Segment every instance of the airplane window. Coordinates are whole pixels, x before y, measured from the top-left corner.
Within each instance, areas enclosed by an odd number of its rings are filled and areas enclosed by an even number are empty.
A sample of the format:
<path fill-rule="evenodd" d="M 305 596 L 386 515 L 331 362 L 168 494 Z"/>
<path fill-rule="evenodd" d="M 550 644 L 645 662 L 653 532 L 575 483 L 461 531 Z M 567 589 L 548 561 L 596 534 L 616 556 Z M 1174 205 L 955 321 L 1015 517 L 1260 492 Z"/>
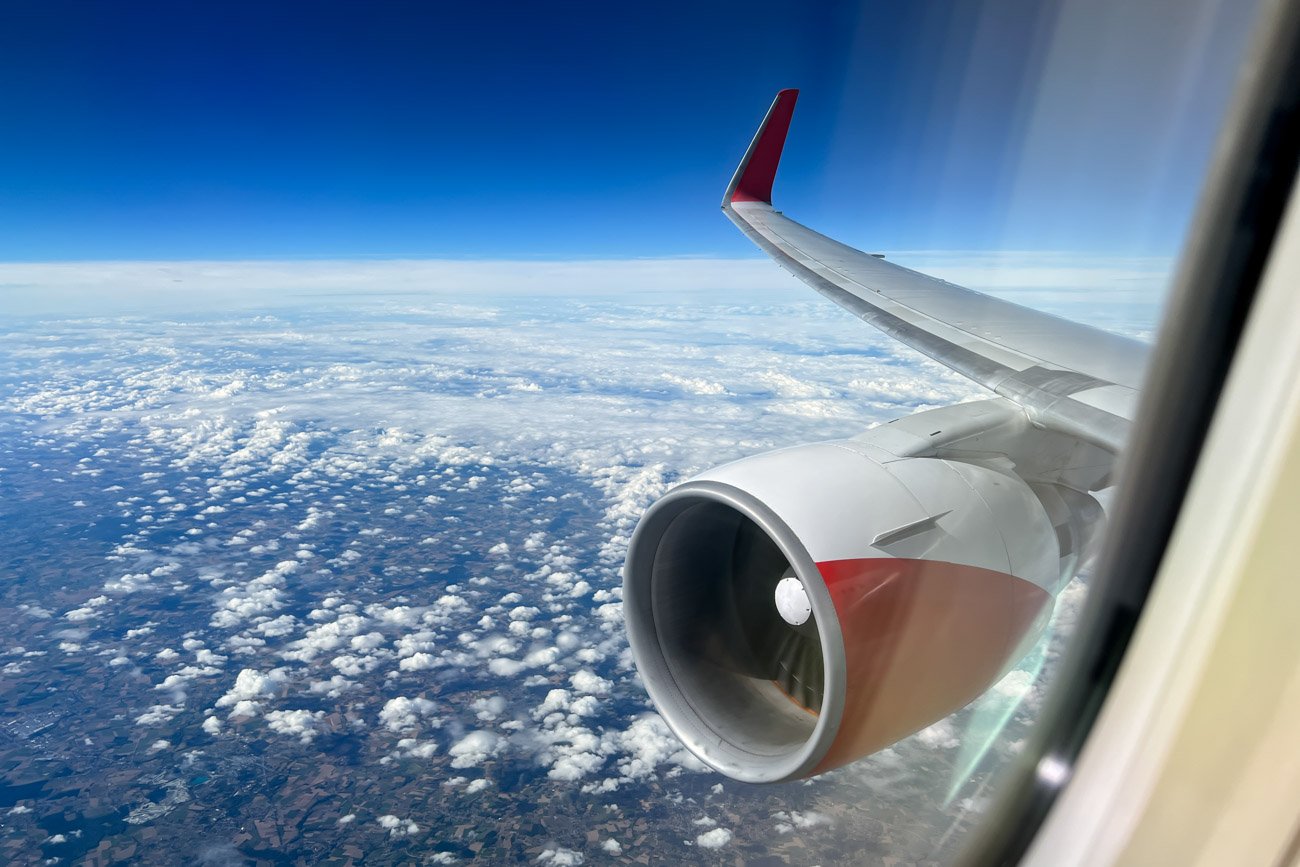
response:
<path fill-rule="evenodd" d="M 1070 757 L 1045 750 L 1051 735 L 1037 729 L 1066 652 L 1079 642 L 1113 671 L 1146 585 L 1134 558 L 1111 555 L 1108 578 L 1122 600 L 1079 628 L 1118 493 L 1126 489 L 1124 458 L 1173 268 L 1223 120 L 1252 21 L 1242 8 L 1206 3 L 1174 25 L 1155 8 L 1064 6 L 1034 22 L 1003 20 L 986 8 L 955 24 L 963 86 L 914 133 L 916 154 L 938 139 L 945 158 L 934 177 L 919 180 L 932 198 L 925 232 L 944 237 L 976 200 L 988 207 L 990 236 L 1047 239 L 1078 254 L 864 253 L 838 241 L 899 231 L 885 208 L 838 215 L 837 241 L 785 216 L 790 193 L 772 194 L 800 95 L 778 93 L 723 198 L 724 212 L 759 248 L 826 298 L 983 388 L 944 409 L 928 407 L 844 439 L 744 458 L 681 483 L 647 512 L 633 537 L 624 580 L 630 642 L 648 691 L 675 734 L 712 769 L 754 784 L 815 778 L 819 785 L 857 786 L 872 804 L 906 804 L 914 839 L 902 843 L 899 820 L 884 822 L 891 844 L 853 852 L 857 860 L 900 855 L 949 861 L 962 851 L 1016 764 L 1031 777 L 980 850 L 986 858 L 1024 846 L 1054 792 L 1070 778 Z M 1016 129 L 986 146 L 1003 158 L 993 176 L 970 177 L 988 117 L 974 108 L 1001 73 L 1017 87 Z M 858 166 L 834 193 L 868 203 L 913 165 L 891 153 L 892 176 Z M 1074 723 L 1089 719 L 1108 682 L 1075 659 Z M 1100 226 L 1085 200 L 1114 183 L 1113 199 L 1135 209 Z M 1015 27 L 1035 31 L 1033 55 L 1007 60 L 1006 39 Z M 837 161 L 864 155 L 848 148 L 828 156 L 827 179 L 835 184 Z M 1012 301 L 1058 314 L 1044 320 L 998 301 Z M 1198 99 L 1176 108 L 1193 78 Z M 1236 292 L 1237 277 L 1220 276 L 1219 290 Z M 1162 51 L 1140 48 L 1159 29 Z M 908 270 L 879 263 L 896 257 Z"/>
<path fill-rule="evenodd" d="M 1261 159 L 1229 131 L 1262 86 L 1240 90 L 1265 15 L 1254 2 L 1014 2 L 976 4 L 702 4 L 645 10 L 572 3 L 581 27 L 550 9 L 441 9 L 233 4 L 219 14 L 162 4 L 119 9 L 11 5 L 0 16 L 0 106 L 0 491 L 0 860 L 15 864 L 477 863 L 914 864 L 1021 852 L 1062 783 L 1141 603 L 1157 549 L 1133 553 L 1136 513 L 1167 524 L 1231 345 L 1232 303 L 1208 324 L 1185 313 L 1191 277 L 1248 284 L 1268 233 L 1211 233 L 1239 244 L 1213 261 L 1187 244 L 1221 167 Z M 1186 341 L 1197 343 L 1200 403 L 1159 378 Z M 1232 228 L 1251 221 L 1245 206 L 1212 211 Z M 1164 443 L 1166 468 L 1148 431 L 1178 418 Z"/>

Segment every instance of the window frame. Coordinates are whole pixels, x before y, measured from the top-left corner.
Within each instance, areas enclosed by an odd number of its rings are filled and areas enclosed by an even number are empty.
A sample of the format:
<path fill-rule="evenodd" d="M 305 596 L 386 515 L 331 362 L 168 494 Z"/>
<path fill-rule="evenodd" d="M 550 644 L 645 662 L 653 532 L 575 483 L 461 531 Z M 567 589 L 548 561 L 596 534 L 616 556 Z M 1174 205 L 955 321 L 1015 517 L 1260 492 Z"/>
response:
<path fill-rule="evenodd" d="M 1180 513 L 1208 431 L 1294 185 L 1300 154 L 1300 3 L 1273 2 L 1262 8 L 1188 238 L 1184 245 L 1131 438 L 1123 457 L 1123 472 L 1107 534 L 1076 634 L 1055 676 L 1042 713 L 1021 752 L 998 781 L 1000 795 L 956 862 L 962 865 L 1016 864 L 1023 858 L 1070 778 L 1127 652 Z"/>

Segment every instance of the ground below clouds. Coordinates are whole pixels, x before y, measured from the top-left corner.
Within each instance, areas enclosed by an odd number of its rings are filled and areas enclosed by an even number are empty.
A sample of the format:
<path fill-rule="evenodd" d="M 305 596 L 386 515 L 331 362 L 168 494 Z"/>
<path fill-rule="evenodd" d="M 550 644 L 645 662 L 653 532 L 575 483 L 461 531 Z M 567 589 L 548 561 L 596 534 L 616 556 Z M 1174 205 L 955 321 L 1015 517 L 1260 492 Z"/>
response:
<path fill-rule="evenodd" d="M 955 843 L 986 768 L 945 807 L 961 721 L 810 784 L 748 788 L 703 772 L 654 715 L 635 676 L 622 632 L 619 570 L 628 535 L 644 507 L 673 482 L 712 464 L 771 447 L 842 436 L 897 415 L 979 396 L 972 387 L 834 310 L 804 301 L 739 305 L 583 299 L 548 299 L 543 310 L 521 301 L 416 304 L 377 300 L 222 317 L 9 320 L 0 344 L 0 565 L 7 618 L 0 698 L 0 851 L 10 863 L 84 859 L 85 863 L 175 863 L 179 839 L 198 863 L 363 861 L 385 863 L 527 860 L 552 865 L 602 861 L 800 863 L 929 859 Z M 1034 706 L 1032 699 L 993 757 L 1009 755 Z"/>

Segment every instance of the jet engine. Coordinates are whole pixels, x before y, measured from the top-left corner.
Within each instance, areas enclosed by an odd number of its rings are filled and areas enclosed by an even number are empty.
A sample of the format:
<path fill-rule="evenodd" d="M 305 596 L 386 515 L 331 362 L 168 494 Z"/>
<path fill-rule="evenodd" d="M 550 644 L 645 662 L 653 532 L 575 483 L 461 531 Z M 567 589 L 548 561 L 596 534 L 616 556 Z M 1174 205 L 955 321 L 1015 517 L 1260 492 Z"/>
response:
<path fill-rule="evenodd" d="M 1035 430 L 1018 407 L 996 400 L 922 413 L 848 440 L 810 444 L 749 457 L 702 474 L 670 490 L 643 515 L 630 543 L 624 578 L 624 611 L 631 647 L 649 694 L 670 728 L 701 759 L 727 776 L 747 782 L 775 782 L 817 774 L 877 751 L 963 707 L 991 685 L 1028 651 L 1046 623 L 1058 588 L 1070 575 L 1100 519 L 1100 507 L 1086 491 L 1103 485 L 1108 464 L 1093 447 Z M 1057 469 L 1051 479 L 1033 476 L 1038 460 Z"/>

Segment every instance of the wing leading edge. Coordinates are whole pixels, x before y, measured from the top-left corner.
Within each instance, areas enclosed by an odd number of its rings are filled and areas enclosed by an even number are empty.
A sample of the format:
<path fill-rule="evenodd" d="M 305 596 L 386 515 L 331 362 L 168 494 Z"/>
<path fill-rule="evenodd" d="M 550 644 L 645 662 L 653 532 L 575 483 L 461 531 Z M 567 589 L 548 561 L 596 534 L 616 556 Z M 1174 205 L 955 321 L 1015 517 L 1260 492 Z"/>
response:
<path fill-rule="evenodd" d="M 771 206 L 771 190 L 798 94 L 797 90 L 779 92 L 725 192 L 722 207 L 727 216 L 772 259 L 823 295 L 893 337 L 1025 408 L 1035 423 L 1075 435 L 1117 452 L 1127 435 L 1149 349 L 1143 343 L 999 299 L 900 266 L 831 239 L 782 215 Z"/>

